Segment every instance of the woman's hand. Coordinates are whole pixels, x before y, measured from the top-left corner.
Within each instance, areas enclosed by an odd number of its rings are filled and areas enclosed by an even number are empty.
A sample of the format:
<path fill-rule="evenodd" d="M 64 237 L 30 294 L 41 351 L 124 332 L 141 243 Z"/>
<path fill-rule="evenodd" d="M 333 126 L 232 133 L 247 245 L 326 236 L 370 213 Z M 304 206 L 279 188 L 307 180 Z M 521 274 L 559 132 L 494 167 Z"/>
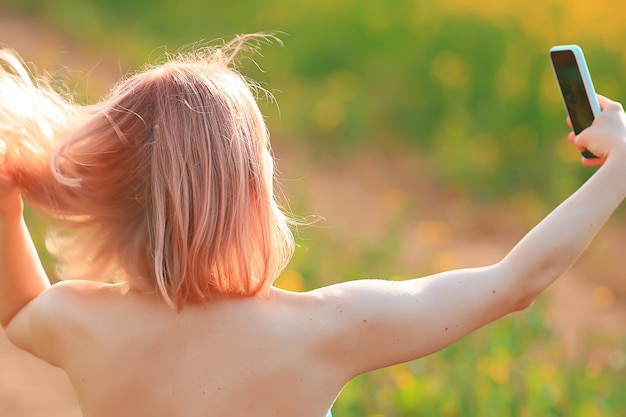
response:
<path fill-rule="evenodd" d="M 568 136 L 568 140 L 581 151 L 589 150 L 599 158 L 581 158 L 582 165 L 591 167 L 604 164 L 608 158 L 613 157 L 616 159 L 621 159 L 621 165 L 626 161 L 626 115 L 620 103 L 611 100 L 598 94 L 598 98 L 602 111 L 599 116 L 595 119 L 592 125 L 576 136 L 572 131 Z M 571 126 L 569 119 L 567 123 Z"/>

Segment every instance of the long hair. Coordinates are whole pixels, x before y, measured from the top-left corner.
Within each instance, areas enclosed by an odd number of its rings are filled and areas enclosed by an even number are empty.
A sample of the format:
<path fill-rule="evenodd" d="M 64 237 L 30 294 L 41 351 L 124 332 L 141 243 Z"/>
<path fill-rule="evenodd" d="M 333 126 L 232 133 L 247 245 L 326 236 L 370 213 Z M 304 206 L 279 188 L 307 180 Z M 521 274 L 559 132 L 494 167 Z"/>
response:
<path fill-rule="evenodd" d="M 16 55 L 8 51 L 0 52 L 6 69 L 0 72 L 0 137 L 5 147 L 4 170 L 13 177 L 30 205 L 62 221 L 62 225 L 73 229 L 74 248 L 87 263 L 84 277 L 102 279 L 103 270 L 108 274 L 121 273 L 131 284 L 158 291 L 167 302 L 180 308 L 186 303 L 203 302 L 217 296 L 247 296 L 265 293 L 293 254 L 294 245 L 288 218 L 275 199 L 273 189 L 273 165 L 268 132 L 254 95 L 257 86 L 241 75 L 234 66 L 236 54 L 247 46 L 257 47 L 263 35 L 246 35 L 217 47 L 205 47 L 168 57 L 164 62 L 146 67 L 122 81 L 104 101 L 88 106 L 75 105 L 66 95 L 55 92 L 47 83 L 34 79 Z"/>

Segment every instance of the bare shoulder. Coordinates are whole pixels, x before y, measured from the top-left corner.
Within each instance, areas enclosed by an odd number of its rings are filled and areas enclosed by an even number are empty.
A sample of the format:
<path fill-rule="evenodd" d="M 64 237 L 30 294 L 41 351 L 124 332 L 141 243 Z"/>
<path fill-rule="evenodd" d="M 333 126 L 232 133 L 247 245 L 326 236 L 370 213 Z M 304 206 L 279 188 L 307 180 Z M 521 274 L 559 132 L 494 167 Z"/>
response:
<path fill-rule="evenodd" d="M 31 320 L 62 319 L 66 319 L 73 316 L 80 310 L 88 306 L 93 306 L 97 305 L 97 301 L 108 295 L 117 294 L 121 294 L 125 292 L 124 286 L 91 281 L 71 280 L 58 282 L 50 287 L 37 298 L 33 302 L 31 314 Z"/>
<path fill-rule="evenodd" d="M 267 300 L 261 300 L 258 308 L 259 314 L 267 315 L 268 322 L 281 323 L 281 327 L 290 338 L 295 338 L 294 342 L 308 344 L 314 348 L 318 341 L 323 344 L 324 335 L 328 332 L 332 318 L 327 312 L 328 307 L 325 293 L 320 291 L 294 292 L 273 288 Z"/>
<path fill-rule="evenodd" d="M 123 291 L 119 286 L 97 282 L 68 280 L 56 283 L 40 294 L 23 312 L 23 327 L 28 334 L 29 344 L 26 349 L 42 359 L 56 366 L 61 366 L 66 349 L 77 338 L 85 338 L 90 327 L 92 318 L 98 315 L 94 312 L 101 303 L 99 301 L 109 294 Z"/>
<path fill-rule="evenodd" d="M 55 283 L 42 293 L 38 300 L 39 303 L 66 301 L 73 299 L 77 301 L 86 296 L 94 296 L 111 290 L 111 288 L 116 288 L 116 285 L 92 281 L 78 280 L 66 280 Z"/>

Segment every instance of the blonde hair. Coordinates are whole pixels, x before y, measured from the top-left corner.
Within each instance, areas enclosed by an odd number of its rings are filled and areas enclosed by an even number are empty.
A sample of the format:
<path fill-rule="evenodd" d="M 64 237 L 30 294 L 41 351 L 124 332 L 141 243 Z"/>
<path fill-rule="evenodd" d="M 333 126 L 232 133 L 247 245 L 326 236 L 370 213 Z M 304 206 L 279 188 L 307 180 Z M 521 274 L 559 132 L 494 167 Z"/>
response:
<path fill-rule="evenodd" d="M 269 134 L 253 93 L 257 88 L 234 68 L 234 59 L 240 50 L 266 39 L 265 35 L 245 35 L 217 47 L 205 47 L 168 57 L 165 62 L 147 67 L 121 82 L 104 101 L 91 106 L 78 105 L 40 80 L 34 82 L 21 61 L 11 51 L 1 51 L 0 56 L 8 70 L 0 71 L 0 138 L 5 145 L 4 170 L 16 180 L 27 202 L 78 231 L 80 253 L 89 258 L 89 278 L 119 269 L 131 284 L 157 290 L 167 302 L 180 308 L 186 303 L 203 302 L 217 296 L 247 296 L 265 293 L 293 254 L 294 245 L 288 218 L 276 202 L 273 191 L 273 160 L 270 153 Z"/>

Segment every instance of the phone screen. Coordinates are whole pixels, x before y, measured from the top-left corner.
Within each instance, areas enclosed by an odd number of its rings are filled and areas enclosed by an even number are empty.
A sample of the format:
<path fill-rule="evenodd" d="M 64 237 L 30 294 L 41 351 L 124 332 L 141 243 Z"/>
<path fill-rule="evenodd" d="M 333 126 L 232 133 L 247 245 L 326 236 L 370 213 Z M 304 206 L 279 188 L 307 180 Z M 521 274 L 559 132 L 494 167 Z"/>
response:
<path fill-rule="evenodd" d="M 551 57 L 568 114 L 572 123 L 573 131 L 578 134 L 593 123 L 594 116 L 577 63 L 575 56 L 571 51 L 563 50 L 565 51 L 551 51 Z"/>

